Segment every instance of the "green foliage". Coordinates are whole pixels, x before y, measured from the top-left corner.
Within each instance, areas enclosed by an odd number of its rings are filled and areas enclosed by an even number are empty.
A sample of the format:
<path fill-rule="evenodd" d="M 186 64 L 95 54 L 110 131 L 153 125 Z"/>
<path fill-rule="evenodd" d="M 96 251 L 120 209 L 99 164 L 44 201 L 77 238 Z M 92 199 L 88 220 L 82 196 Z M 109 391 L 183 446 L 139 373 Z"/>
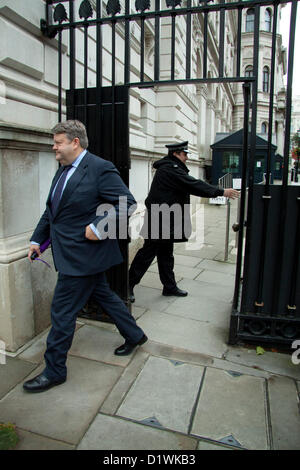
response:
<path fill-rule="evenodd" d="M 295 133 L 292 137 L 291 139 L 294 147 L 300 147 L 300 135 L 297 133 Z"/>
<path fill-rule="evenodd" d="M 293 146 L 291 150 L 291 155 L 293 159 L 299 162 L 300 154 L 300 133 L 295 133 L 292 137 L 291 139 Z"/>
<path fill-rule="evenodd" d="M 17 444 L 19 440 L 18 436 L 16 432 L 15 427 L 13 424 L 9 423 L 3 424 L 5 423 L 0 423 L 0 451 L 3 450 L 10 450 L 14 449 Z"/>
<path fill-rule="evenodd" d="M 257 346 L 256 351 L 257 355 L 261 355 L 265 353 L 265 351 L 261 346 Z"/>

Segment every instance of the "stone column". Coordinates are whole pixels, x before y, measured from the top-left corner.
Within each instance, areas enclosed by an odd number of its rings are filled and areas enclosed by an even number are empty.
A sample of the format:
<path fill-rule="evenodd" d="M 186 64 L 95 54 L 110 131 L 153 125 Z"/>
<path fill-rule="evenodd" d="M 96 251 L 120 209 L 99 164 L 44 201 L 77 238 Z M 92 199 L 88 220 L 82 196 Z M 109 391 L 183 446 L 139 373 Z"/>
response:
<path fill-rule="evenodd" d="M 31 264 L 27 258 L 30 237 L 39 219 L 45 208 L 45 204 L 51 181 L 57 168 L 57 164 L 52 149 L 52 135 L 45 131 L 1 123 L 0 128 L 0 280 L 1 292 L 0 315 L 0 340 L 4 341 L 7 351 L 15 351 L 47 327 L 50 323 L 50 305 L 57 276 L 53 267 L 52 258 L 50 250 L 43 255 L 44 259 L 51 264 L 52 270 L 38 260 Z"/>
<path fill-rule="evenodd" d="M 283 120 L 279 121 L 278 120 L 277 136 L 277 140 L 276 145 L 277 143 L 277 148 L 276 153 L 278 153 L 283 156 L 284 152 L 284 124 Z"/>
<path fill-rule="evenodd" d="M 197 144 L 199 156 L 204 159 L 205 155 L 205 149 L 206 135 L 205 137 L 206 129 L 206 123 L 207 117 L 206 112 L 206 108 L 207 90 L 205 85 L 198 85 L 197 87 L 198 109 L 197 137 Z"/>
<path fill-rule="evenodd" d="M 207 151 L 206 159 L 210 159 L 211 152 L 210 149 L 210 145 L 214 143 L 215 135 L 215 101 L 211 99 L 206 101 L 207 109 L 206 114 L 207 112 L 206 127 L 206 153 Z"/>

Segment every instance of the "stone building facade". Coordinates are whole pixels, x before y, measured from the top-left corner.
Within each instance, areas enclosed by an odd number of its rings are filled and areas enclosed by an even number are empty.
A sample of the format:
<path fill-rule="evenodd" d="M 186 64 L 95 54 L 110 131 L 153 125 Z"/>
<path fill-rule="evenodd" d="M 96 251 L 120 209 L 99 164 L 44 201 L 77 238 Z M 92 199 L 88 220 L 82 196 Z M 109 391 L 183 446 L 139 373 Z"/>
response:
<path fill-rule="evenodd" d="M 300 95 L 297 95 L 293 97 L 292 102 L 292 106 L 291 125 L 291 133 L 292 137 L 295 134 L 300 132 Z"/>
<path fill-rule="evenodd" d="M 49 308 L 56 279 L 56 272 L 41 263 L 30 264 L 26 258 L 30 236 L 44 208 L 49 186 L 57 167 L 52 148 L 51 128 L 57 123 L 57 101 L 58 89 L 57 66 L 58 40 L 43 37 L 40 28 L 40 19 L 45 17 L 45 0 L 0 0 L 0 233 L 0 339 L 5 342 L 8 351 L 15 351 L 43 330 L 49 323 Z M 204 166 L 211 162 L 211 146 L 217 132 L 230 133 L 240 129 L 243 106 L 240 86 L 228 84 L 170 85 L 144 89 L 134 88 L 130 89 L 130 147 L 131 159 L 130 188 L 138 202 L 143 202 L 149 190 L 153 175 L 151 163 L 165 154 L 165 145 L 173 141 L 188 140 L 192 154 L 189 162 L 190 174 L 196 177 L 204 177 Z M 274 131 L 280 154 L 283 138 L 284 95 L 283 78 L 285 71 L 285 57 L 278 34 L 278 46 L 275 90 Z M 233 10 L 226 13 L 225 26 L 225 75 L 232 76 L 235 65 L 237 19 Z M 210 13 L 208 25 L 208 77 L 216 77 L 218 73 L 219 14 Z M 193 15 L 192 78 L 201 78 L 203 66 L 203 16 Z M 169 78 L 170 71 L 171 18 L 161 18 L 161 78 Z M 176 19 L 176 43 L 175 78 L 184 78 L 185 50 L 184 44 L 186 21 L 182 15 Z M 145 27 L 145 77 L 153 78 L 154 44 L 154 20 L 148 20 Z M 131 82 L 139 75 L 140 26 L 137 22 L 131 25 Z M 103 27 L 103 86 L 111 85 L 110 66 L 111 36 L 109 24 Z M 76 31 L 76 88 L 83 88 L 83 30 Z M 121 83 L 124 70 L 124 34 L 122 28 L 117 28 L 117 45 L 116 84 Z M 260 47 L 260 69 L 263 78 L 264 67 L 269 67 L 271 36 L 261 23 L 262 41 Z M 88 86 L 94 87 L 96 82 L 95 65 L 95 33 L 90 27 L 88 67 Z M 267 110 L 268 91 L 264 91 L 262 79 L 259 85 L 258 134 L 268 121 Z M 251 63 L 251 32 L 246 32 L 246 11 L 243 18 L 242 67 L 244 71 Z M 68 33 L 63 31 L 63 90 L 68 89 L 69 77 L 68 60 L 69 54 Z M 74 0 L 76 13 L 81 2 Z M 50 253 L 44 257 L 51 264 Z M 135 217 L 142 216 L 139 208 Z M 95 8 L 95 0 L 90 2 Z M 136 247 L 132 245 L 132 254 Z"/>
<path fill-rule="evenodd" d="M 259 56 L 258 90 L 257 101 L 257 133 L 263 136 L 267 136 L 269 131 L 269 113 L 270 91 L 271 64 L 272 44 L 272 31 L 273 11 L 272 7 L 262 7 L 260 13 L 260 33 Z M 286 89 L 284 83 L 284 76 L 286 73 L 286 50 L 282 44 L 282 38 L 279 33 L 280 29 L 280 9 L 279 11 L 277 28 L 276 49 L 276 69 L 274 83 L 274 97 L 272 141 L 277 147 L 277 153 L 283 156 L 284 134 L 285 106 L 285 99 Z M 253 45 L 254 9 L 250 8 L 243 11 L 242 35 L 242 72 L 243 76 L 251 76 L 253 73 Z M 243 98 L 241 85 L 237 85 L 234 91 L 235 103 L 233 117 L 233 128 L 235 131 L 243 128 Z"/>

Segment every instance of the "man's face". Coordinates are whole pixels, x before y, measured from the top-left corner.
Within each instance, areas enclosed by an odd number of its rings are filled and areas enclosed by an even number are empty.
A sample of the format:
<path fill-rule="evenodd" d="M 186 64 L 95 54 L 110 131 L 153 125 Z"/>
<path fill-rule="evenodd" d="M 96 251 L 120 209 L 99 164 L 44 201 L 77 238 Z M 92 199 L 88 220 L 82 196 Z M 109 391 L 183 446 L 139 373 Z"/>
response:
<path fill-rule="evenodd" d="M 175 154 L 177 157 L 178 158 L 184 163 L 186 163 L 186 162 L 188 158 L 188 153 L 184 151 L 179 151 L 181 152 L 176 152 Z"/>
<path fill-rule="evenodd" d="M 78 138 L 76 138 L 71 141 L 68 138 L 65 133 L 60 134 L 54 134 L 54 142 L 53 149 L 56 153 L 56 160 L 63 165 L 67 165 L 72 163 L 77 157 L 80 153 L 81 148 L 80 146 L 80 142 Z"/>

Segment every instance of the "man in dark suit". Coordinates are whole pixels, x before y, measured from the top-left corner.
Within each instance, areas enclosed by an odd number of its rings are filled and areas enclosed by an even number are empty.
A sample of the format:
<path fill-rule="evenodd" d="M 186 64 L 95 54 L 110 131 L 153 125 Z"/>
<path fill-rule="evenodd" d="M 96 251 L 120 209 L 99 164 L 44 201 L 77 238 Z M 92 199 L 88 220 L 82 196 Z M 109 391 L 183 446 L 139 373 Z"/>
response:
<path fill-rule="evenodd" d="M 65 382 L 67 374 L 66 364 L 67 354 L 71 346 L 75 330 L 77 313 L 83 308 L 91 294 L 110 316 L 126 342 L 115 350 L 115 355 L 129 355 L 137 345 L 144 343 L 147 339 L 122 301 L 115 293 L 111 291 L 105 277 L 105 270 L 123 261 L 114 229 L 111 237 L 106 229 L 109 228 L 109 218 L 118 225 L 127 222 L 128 209 L 135 204 L 134 198 L 121 179 L 117 170 L 112 163 L 94 155 L 87 151 L 88 141 L 85 127 L 80 121 L 67 121 L 57 125 L 53 130 L 56 159 L 61 165 L 53 179 L 46 205 L 46 209 L 32 235 L 28 258 L 32 261 L 32 254 L 40 255 L 40 245 L 50 238 L 55 267 L 58 272 L 58 277 L 51 308 L 51 322 L 52 326 L 47 339 L 47 348 L 44 356 L 46 365 L 44 371 L 33 379 L 24 383 L 23 388 L 29 392 L 40 392 Z M 126 211 L 120 203 L 120 197 L 127 200 Z"/>

